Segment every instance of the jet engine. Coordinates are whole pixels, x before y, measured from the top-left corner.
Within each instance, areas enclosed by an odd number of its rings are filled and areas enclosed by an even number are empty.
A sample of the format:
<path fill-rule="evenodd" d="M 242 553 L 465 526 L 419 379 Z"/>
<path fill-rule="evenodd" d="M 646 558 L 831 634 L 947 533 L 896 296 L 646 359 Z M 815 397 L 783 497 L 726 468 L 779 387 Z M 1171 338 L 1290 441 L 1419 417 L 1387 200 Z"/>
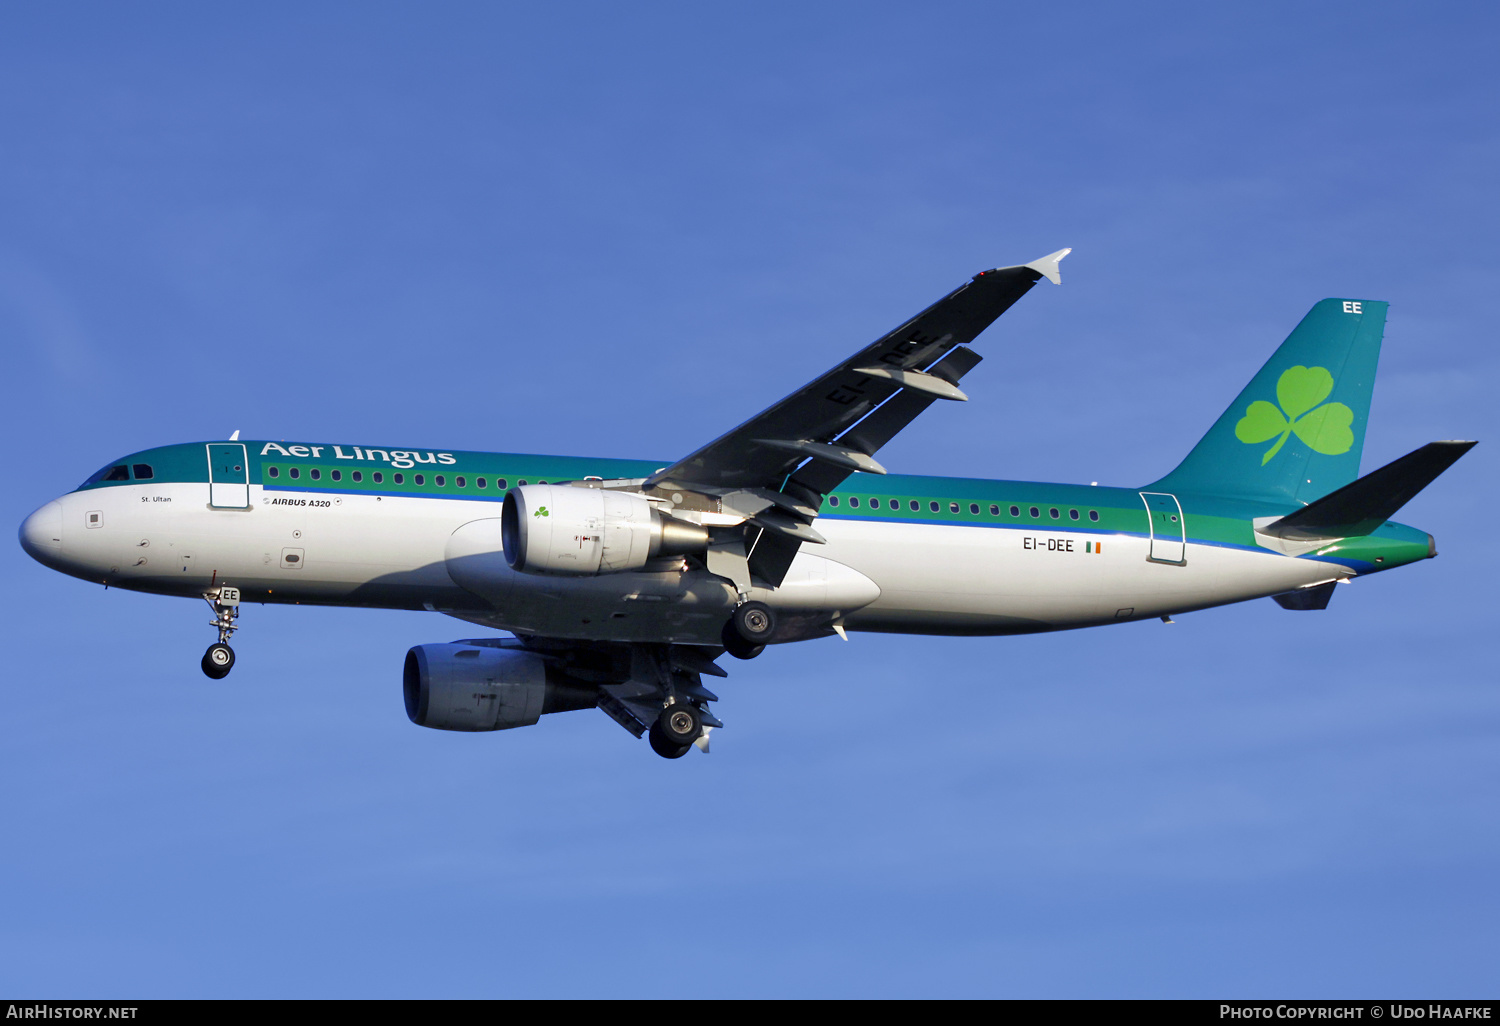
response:
<path fill-rule="evenodd" d="M 513 570 L 537 574 L 589 576 L 643 569 L 649 560 L 704 551 L 710 542 L 706 528 L 665 515 L 641 495 L 595 488 L 540 484 L 513 487 L 507 492 L 502 513 L 502 543 L 506 561 Z"/>
<path fill-rule="evenodd" d="M 438 729 L 471 732 L 500 730 L 536 724 L 542 714 L 596 706 L 598 697 L 597 689 L 554 678 L 543 655 L 520 648 L 518 642 L 483 641 L 420 645 L 408 650 L 402 682 L 407 714 L 414 724 Z"/>

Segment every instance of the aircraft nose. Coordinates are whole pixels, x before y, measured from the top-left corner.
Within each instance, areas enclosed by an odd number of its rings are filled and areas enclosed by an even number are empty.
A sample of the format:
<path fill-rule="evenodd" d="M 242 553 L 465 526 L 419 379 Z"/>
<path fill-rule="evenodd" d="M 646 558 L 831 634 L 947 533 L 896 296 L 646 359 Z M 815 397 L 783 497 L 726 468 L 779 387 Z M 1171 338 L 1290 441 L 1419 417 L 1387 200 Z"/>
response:
<path fill-rule="evenodd" d="M 52 501 L 39 508 L 24 521 L 19 532 L 20 541 L 24 550 L 35 559 L 45 564 L 51 564 L 62 551 L 63 508 L 59 502 Z"/>

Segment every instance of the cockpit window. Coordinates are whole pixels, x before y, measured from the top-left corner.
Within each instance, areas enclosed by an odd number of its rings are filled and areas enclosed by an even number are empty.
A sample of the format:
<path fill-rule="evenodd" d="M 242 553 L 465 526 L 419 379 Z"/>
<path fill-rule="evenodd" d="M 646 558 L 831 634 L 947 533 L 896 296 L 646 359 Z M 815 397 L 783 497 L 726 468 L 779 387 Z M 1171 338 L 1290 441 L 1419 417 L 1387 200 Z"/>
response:
<path fill-rule="evenodd" d="M 136 480 L 148 480 L 154 478 L 154 472 L 152 467 L 148 464 L 134 464 L 132 467 L 133 475 Z"/>
<path fill-rule="evenodd" d="M 93 474 L 84 482 L 84 486 L 102 482 L 121 481 L 129 481 L 129 470 L 126 464 L 108 465 Z"/>

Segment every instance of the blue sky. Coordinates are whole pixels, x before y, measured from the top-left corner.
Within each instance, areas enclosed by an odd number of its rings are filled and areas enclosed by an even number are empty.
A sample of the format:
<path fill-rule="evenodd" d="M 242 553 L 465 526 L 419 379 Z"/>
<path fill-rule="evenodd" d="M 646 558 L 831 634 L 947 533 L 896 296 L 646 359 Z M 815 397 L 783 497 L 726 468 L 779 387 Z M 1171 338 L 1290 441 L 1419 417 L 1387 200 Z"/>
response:
<path fill-rule="evenodd" d="M 1072 246 L 1061 289 L 1041 284 L 982 339 L 968 404 L 940 404 L 880 454 L 892 471 L 1139 485 L 1171 469 L 1315 300 L 1346 295 L 1392 303 L 1364 458 L 1368 470 L 1437 437 L 1486 440 L 1401 515 L 1437 537 L 1441 558 L 1342 588 L 1327 612 L 1290 614 L 1268 601 L 1110 629 L 1011 639 L 852 638 L 776 648 L 724 681 L 713 755 L 665 763 L 597 712 L 562 714 L 526 730 L 471 738 L 412 727 L 401 708 L 398 667 L 408 645 L 473 635 L 436 614 L 249 607 L 229 680 L 209 683 L 196 664 L 211 635 L 203 605 L 87 586 L 4 548 L 0 736 L 0 993 L 86 996 L 1493 996 L 1500 935 L 1500 698 L 1492 648 L 1496 555 L 1481 526 L 1496 506 L 1493 310 L 1500 123 L 1492 52 L 1500 17 L 1484 5 L 859 4 L 502 6 L 498 4 L 10 5 L 0 14 L 0 363 L 6 387 L 4 517 L 12 524 L 119 453 L 176 441 L 246 436 L 671 459 L 736 424 L 980 270 Z"/>

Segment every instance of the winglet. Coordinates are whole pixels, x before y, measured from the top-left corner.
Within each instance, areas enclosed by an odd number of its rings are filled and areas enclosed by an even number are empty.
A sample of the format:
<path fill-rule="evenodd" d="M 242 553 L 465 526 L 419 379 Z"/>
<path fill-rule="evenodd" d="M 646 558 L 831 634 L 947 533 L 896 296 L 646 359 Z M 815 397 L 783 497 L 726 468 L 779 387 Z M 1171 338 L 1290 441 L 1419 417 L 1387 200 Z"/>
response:
<path fill-rule="evenodd" d="M 1061 284 L 1059 262 L 1071 252 L 1071 248 L 1065 248 L 1024 265 L 1022 265 L 1037 272 L 1055 284 Z"/>

